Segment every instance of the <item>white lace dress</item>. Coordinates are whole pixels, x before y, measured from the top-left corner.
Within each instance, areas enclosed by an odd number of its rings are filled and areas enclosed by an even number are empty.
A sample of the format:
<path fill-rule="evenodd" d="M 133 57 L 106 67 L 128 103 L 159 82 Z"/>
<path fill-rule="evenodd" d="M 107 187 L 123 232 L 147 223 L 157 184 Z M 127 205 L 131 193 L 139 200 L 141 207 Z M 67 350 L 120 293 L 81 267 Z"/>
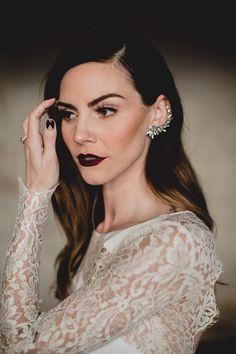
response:
<path fill-rule="evenodd" d="M 185 211 L 162 215 L 125 229 L 101 234 L 94 230 L 86 255 L 73 281 L 72 291 L 70 296 L 46 313 L 40 312 L 39 283 L 39 269 L 43 227 L 48 214 L 48 205 L 55 188 L 47 192 L 29 192 L 19 177 L 20 194 L 17 218 L 12 239 L 8 250 L 1 293 L 0 326 L 0 353 L 74 353 L 119 354 L 123 353 L 168 354 L 187 354 L 194 353 L 199 336 L 206 328 L 217 320 L 219 313 L 214 296 L 214 285 L 222 271 L 222 265 L 217 253 L 214 237 L 205 224 L 192 211 Z"/>

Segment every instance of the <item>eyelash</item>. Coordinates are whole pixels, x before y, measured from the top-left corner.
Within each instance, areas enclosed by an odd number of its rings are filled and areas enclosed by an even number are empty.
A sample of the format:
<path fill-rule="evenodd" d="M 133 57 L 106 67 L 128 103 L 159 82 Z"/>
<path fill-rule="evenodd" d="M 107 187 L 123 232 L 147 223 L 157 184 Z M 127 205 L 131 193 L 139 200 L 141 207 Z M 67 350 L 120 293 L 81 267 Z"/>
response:
<path fill-rule="evenodd" d="M 108 117 L 114 115 L 117 111 L 117 109 L 108 105 L 105 105 L 97 107 L 95 111 L 98 113 L 96 114 L 102 115 L 104 117 Z M 68 121 L 72 120 L 71 115 L 73 115 L 76 113 L 66 110 L 58 110 L 58 114 L 60 119 Z M 112 113 L 107 115 L 102 113 L 104 110 L 112 112 Z"/>
<path fill-rule="evenodd" d="M 96 111 L 97 113 L 103 115 L 101 116 L 106 116 L 104 117 L 110 116 L 116 113 L 117 112 L 117 108 L 116 110 L 115 108 L 108 105 L 102 105 L 104 106 L 97 107 Z M 108 115 L 102 114 L 102 111 L 104 111 L 105 110 L 110 111 L 113 113 Z"/>
<path fill-rule="evenodd" d="M 71 115 L 76 114 L 70 111 L 64 110 L 58 110 L 58 115 L 61 120 L 66 120 L 68 121 L 72 119 L 71 116 Z"/>

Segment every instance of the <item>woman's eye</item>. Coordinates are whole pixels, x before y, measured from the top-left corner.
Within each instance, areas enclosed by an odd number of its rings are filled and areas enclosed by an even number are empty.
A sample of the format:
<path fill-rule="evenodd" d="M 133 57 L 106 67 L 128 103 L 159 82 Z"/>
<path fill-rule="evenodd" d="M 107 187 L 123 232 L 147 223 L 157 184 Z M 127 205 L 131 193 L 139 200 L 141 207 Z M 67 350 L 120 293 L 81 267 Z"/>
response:
<path fill-rule="evenodd" d="M 103 116 L 110 116 L 117 112 L 117 109 L 116 109 L 112 107 L 106 106 L 101 106 L 103 107 L 98 107 L 96 110 L 97 113 Z"/>
<path fill-rule="evenodd" d="M 76 114 L 70 111 L 64 110 L 58 110 L 58 113 L 61 120 L 63 119 L 68 121 L 75 117 L 76 115 Z"/>

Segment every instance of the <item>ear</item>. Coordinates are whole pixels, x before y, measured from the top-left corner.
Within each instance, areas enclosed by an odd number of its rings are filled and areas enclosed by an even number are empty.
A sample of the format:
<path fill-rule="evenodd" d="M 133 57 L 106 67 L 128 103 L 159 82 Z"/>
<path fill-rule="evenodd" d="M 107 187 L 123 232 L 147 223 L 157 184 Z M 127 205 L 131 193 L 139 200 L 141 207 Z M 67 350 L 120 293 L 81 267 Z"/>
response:
<path fill-rule="evenodd" d="M 151 117 L 149 123 L 151 125 L 157 126 L 161 125 L 165 123 L 168 117 L 168 108 L 172 108 L 170 107 L 170 103 L 166 97 L 162 94 L 159 96 L 158 96 L 155 102 L 151 107 L 152 112 Z"/>

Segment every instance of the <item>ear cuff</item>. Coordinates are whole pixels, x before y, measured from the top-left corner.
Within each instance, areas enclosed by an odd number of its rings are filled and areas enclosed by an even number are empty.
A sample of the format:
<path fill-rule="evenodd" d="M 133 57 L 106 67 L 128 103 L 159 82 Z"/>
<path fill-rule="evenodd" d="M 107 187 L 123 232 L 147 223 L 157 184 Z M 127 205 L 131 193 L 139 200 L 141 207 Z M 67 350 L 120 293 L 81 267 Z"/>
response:
<path fill-rule="evenodd" d="M 168 115 L 166 122 L 164 124 L 157 126 L 151 125 L 153 126 L 148 126 L 146 129 L 145 135 L 151 137 L 153 140 L 155 136 L 158 135 L 163 132 L 166 132 L 166 127 L 167 129 L 170 125 L 171 120 L 173 119 L 172 112 L 171 108 L 168 106 L 166 106 Z"/>

